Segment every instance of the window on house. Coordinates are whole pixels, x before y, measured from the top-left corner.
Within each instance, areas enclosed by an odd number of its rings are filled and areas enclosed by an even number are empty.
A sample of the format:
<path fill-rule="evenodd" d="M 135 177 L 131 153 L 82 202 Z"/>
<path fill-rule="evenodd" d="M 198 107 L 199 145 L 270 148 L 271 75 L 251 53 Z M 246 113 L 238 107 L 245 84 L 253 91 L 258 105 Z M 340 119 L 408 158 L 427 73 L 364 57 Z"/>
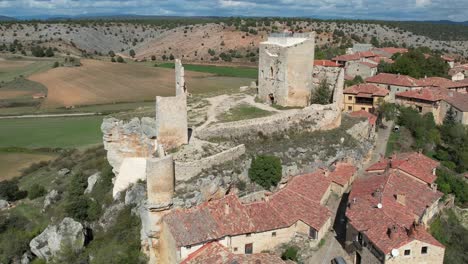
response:
<path fill-rule="evenodd" d="M 233 248 L 234 252 L 237 252 L 239 250 L 237 249 L 239 248 L 235 247 Z"/>
<path fill-rule="evenodd" d="M 251 233 L 247 233 L 249 234 L 246 234 L 246 237 L 251 237 Z"/>
<path fill-rule="evenodd" d="M 365 107 L 360 107 L 362 108 L 360 109 L 365 111 Z"/>
<path fill-rule="evenodd" d="M 309 229 L 309 237 L 312 239 L 317 239 L 317 231 L 311 227 Z"/>
<path fill-rule="evenodd" d="M 272 232 L 272 237 L 276 237 L 276 232 Z"/>
<path fill-rule="evenodd" d="M 352 100 L 352 96 L 348 96 L 348 100 Z"/>
<path fill-rule="evenodd" d="M 409 256 L 411 254 L 411 250 L 408 249 L 404 251 L 404 255 L 407 256 Z"/>
<path fill-rule="evenodd" d="M 427 254 L 428 250 L 428 248 L 429 247 L 425 246 L 421 248 L 421 254 Z"/>
<path fill-rule="evenodd" d="M 352 106 L 348 106 L 348 110 L 351 111 L 352 111 Z"/>
<path fill-rule="evenodd" d="M 191 249 L 191 246 L 189 245 L 190 246 L 186 246 L 186 249 Z"/>
<path fill-rule="evenodd" d="M 250 244 L 245 244 L 245 254 L 252 254 L 253 252 L 253 243 L 248 243 Z"/>

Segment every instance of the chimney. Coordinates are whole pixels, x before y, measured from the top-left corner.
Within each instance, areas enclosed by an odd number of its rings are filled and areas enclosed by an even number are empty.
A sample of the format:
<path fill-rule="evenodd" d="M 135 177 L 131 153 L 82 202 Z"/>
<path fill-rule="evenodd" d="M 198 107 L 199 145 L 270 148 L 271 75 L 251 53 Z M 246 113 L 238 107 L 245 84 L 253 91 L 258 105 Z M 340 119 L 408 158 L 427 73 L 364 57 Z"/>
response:
<path fill-rule="evenodd" d="M 387 234 L 390 239 L 394 239 L 396 236 L 397 230 L 398 230 L 396 225 L 392 225 L 391 227 L 388 227 L 387 232 Z"/>
<path fill-rule="evenodd" d="M 397 194 L 396 197 L 396 201 L 402 205 L 406 206 L 404 205 L 406 205 L 406 201 L 405 197 L 406 198 L 405 194 Z"/>

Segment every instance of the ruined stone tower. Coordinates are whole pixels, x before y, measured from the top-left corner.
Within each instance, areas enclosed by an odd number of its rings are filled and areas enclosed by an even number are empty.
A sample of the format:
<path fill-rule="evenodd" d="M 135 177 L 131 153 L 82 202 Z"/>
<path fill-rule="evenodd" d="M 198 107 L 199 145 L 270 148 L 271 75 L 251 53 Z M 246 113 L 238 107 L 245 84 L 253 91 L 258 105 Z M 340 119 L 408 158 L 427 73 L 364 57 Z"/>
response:
<path fill-rule="evenodd" d="M 166 97 L 156 96 L 156 136 L 159 144 L 163 146 L 165 150 L 171 149 L 188 143 L 188 132 L 187 109 L 187 95 L 184 76 L 184 69 L 179 59 L 177 59 L 175 63 L 176 97 Z"/>
<path fill-rule="evenodd" d="M 310 104 L 312 87 L 313 87 L 312 77 L 314 57 L 315 37 L 315 32 L 309 33 L 279 33 L 270 35 L 267 41 L 260 43 L 259 54 L 258 98 L 265 102 L 277 104 L 283 106 L 306 106 Z"/>

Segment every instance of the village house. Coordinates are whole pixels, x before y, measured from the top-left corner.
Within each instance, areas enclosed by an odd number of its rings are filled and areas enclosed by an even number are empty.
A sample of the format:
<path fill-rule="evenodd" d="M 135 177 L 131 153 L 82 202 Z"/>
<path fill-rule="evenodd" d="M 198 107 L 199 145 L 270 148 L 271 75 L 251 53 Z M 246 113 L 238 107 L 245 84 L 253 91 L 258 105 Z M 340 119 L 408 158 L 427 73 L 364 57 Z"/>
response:
<path fill-rule="evenodd" d="M 450 69 L 448 73 L 451 77 L 452 81 L 460 81 L 464 80 L 467 75 L 468 77 L 468 64 L 461 64 L 457 65 L 454 65 L 454 67 Z"/>
<path fill-rule="evenodd" d="M 384 48 L 375 48 L 371 51 L 378 55 L 382 57 L 390 58 L 394 55 L 398 53 L 402 54 L 408 52 L 408 49 L 404 48 L 386 47 L 382 47 Z"/>
<path fill-rule="evenodd" d="M 344 97 L 344 111 L 352 112 L 362 110 L 367 111 L 373 113 L 378 106 L 380 100 L 387 100 L 388 90 L 385 89 L 372 84 L 357 84 L 359 85 L 354 85 L 347 88 L 343 91 Z"/>
<path fill-rule="evenodd" d="M 346 247 L 354 256 L 354 263 L 358 264 L 365 263 L 443 263 L 445 247 L 426 231 L 427 224 L 439 210 L 439 201 L 443 194 L 436 190 L 435 179 L 435 170 L 439 163 L 426 157 L 420 153 L 405 153 L 381 160 L 367 169 L 368 175 L 356 181 L 350 194 L 346 214 L 347 222 Z"/>
<path fill-rule="evenodd" d="M 358 61 L 352 61 L 350 62 L 349 62 L 346 68 L 346 74 L 352 77 L 358 76 L 358 75 L 362 77 L 363 79 L 371 77 L 377 74 L 377 68 L 378 64 L 372 62 Z"/>
<path fill-rule="evenodd" d="M 211 242 L 206 244 L 202 247 L 188 256 L 181 264 L 231 264 L 236 263 L 257 264 L 284 264 L 287 263 L 280 258 L 280 257 L 273 254 L 268 253 L 244 254 L 234 254 L 231 252 L 224 246 L 217 242 Z"/>
<path fill-rule="evenodd" d="M 317 244 L 324 236 L 331 226 L 331 213 L 325 204 L 332 191 L 341 194 L 353 182 L 356 169 L 351 164 L 339 163 L 334 171 L 320 170 L 316 172 L 292 177 L 286 185 L 275 193 L 265 196 L 264 200 L 243 204 L 236 195 L 230 194 L 218 200 L 209 201 L 191 209 L 175 209 L 162 218 L 161 244 L 166 248 L 167 255 L 165 261 L 169 263 L 179 263 L 207 244 L 213 242 L 217 242 L 233 254 L 256 254 L 266 250 L 270 250 L 284 243 L 288 243 L 294 236 L 302 236 Z"/>
<path fill-rule="evenodd" d="M 402 92 L 396 94 L 396 103 L 408 107 L 412 107 L 418 110 L 420 114 L 432 113 L 436 124 L 440 124 L 443 122 L 444 116 L 441 110 L 441 106 L 440 102 L 450 94 L 448 93 L 454 93 L 444 88 L 428 87 L 424 87 L 424 88 Z"/>
<path fill-rule="evenodd" d="M 445 97 L 441 102 L 440 107 L 440 114 L 444 119 L 446 115 L 450 108 L 451 108 L 454 113 L 455 119 L 458 122 L 465 125 L 468 125 L 468 94 L 449 93 L 449 96 Z"/>
<path fill-rule="evenodd" d="M 343 66 L 347 67 L 351 62 L 355 62 L 360 61 L 366 58 L 370 58 L 378 56 L 371 51 L 366 51 L 364 52 L 359 52 L 351 54 L 348 54 L 337 56 L 331 59 L 333 61 Z"/>
<path fill-rule="evenodd" d="M 450 68 L 453 68 L 455 63 L 455 62 L 454 58 L 444 55 L 441 55 L 442 60 L 443 60 L 448 64 Z"/>
<path fill-rule="evenodd" d="M 374 84 L 389 91 L 389 101 L 394 103 L 395 99 L 395 95 L 396 93 L 422 88 L 418 80 L 406 75 L 394 74 L 384 73 L 380 73 L 372 77 L 371 77 L 364 80 L 368 83 Z"/>
<path fill-rule="evenodd" d="M 420 79 L 419 80 L 419 84 L 422 86 L 429 86 L 443 88 L 448 89 L 455 92 L 463 93 L 467 93 L 468 89 L 468 83 L 462 82 L 456 82 L 445 78 L 439 77 L 428 77 Z"/>

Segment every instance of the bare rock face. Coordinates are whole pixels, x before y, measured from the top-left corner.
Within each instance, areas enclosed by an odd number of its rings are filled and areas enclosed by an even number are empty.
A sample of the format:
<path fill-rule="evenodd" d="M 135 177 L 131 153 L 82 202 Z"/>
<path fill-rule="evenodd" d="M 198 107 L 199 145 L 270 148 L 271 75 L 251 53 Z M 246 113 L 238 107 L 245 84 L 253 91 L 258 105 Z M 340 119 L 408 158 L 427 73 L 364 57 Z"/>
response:
<path fill-rule="evenodd" d="M 76 221 L 71 218 L 65 217 L 59 225 L 50 225 L 39 235 L 30 241 L 30 247 L 31 251 L 38 257 L 48 260 L 52 257 L 56 255 L 61 249 L 61 245 L 67 245 L 71 247 L 76 250 L 83 248 L 85 240 L 85 236 L 84 231 L 82 224 Z"/>
<path fill-rule="evenodd" d="M 141 119 L 134 118 L 128 122 L 126 122 L 113 118 L 108 118 L 104 119 L 101 128 L 103 135 L 104 148 L 107 150 L 107 158 L 115 173 L 118 174 L 121 164 L 125 158 L 143 158 L 150 157 L 154 150 L 156 142 L 155 139 L 156 132 L 154 119 L 145 117 Z"/>
<path fill-rule="evenodd" d="M 0 198 L 0 210 L 6 209 L 9 208 L 9 204 L 8 201 L 4 200 L 1 200 Z"/>
<path fill-rule="evenodd" d="M 84 192 L 85 194 L 90 193 L 91 193 L 94 187 L 94 186 L 101 176 L 99 172 L 94 174 L 89 177 L 88 177 L 87 181 L 88 183 L 87 187 Z"/>
<path fill-rule="evenodd" d="M 60 199 L 60 195 L 58 191 L 56 190 L 51 190 L 46 196 L 44 200 L 43 211 L 45 211 L 50 205 L 54 203 L 58 200 Z"/>

